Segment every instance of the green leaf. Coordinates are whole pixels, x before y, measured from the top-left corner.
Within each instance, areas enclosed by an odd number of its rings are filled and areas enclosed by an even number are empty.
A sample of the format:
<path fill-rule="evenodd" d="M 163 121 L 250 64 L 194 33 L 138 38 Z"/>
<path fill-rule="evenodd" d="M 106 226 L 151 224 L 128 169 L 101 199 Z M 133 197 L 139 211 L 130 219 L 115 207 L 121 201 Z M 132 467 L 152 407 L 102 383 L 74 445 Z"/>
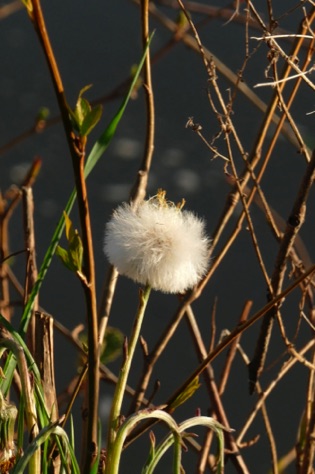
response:
<path fill-rule="evenodd" d="M 56 249 L 56 254 L 60 259 L 62 262 L 70 271 L 74 272 L 78 271 L 77 270 L 71 260 L 68 250 L 67 250 L 63 248 L 58 245 Z"/>
<path fill-rule="evenodd" d="M 73 228 L 72 222 L 68 215 L 64 211 L 65 227 L 65 232 L 68 243 L 68 250 L 65 249 L 58 245 L 56 249 L 56 253 L 68 269 L 75 272 L 82 272 L 83 252 L 83 245 L 79 234 L 77 230 Z"/>
<path fill-rule="evenodd" d="M 80 125 L 77 120 L 76 114 L 74 113 L 69 105 L 67 105 L 68 110 L 70 119 L 72 124 L 73 129 L 78 133 L 79 133 L 80 129 Z"/>
<path fill-rule="evenodd" d="M 63 214 L 65 222 L 65 232 L 66 238 L 68 242 L 71 241 L 74 235 L 73 225 L 71 220 L 66 212 L 64 210 Z"/>
<path fill-rule="evenodd" d="M 97 124 L 99 122 L 102 115 L 102 111 L 103 109 L 101 105 L 98 105 L 87 114 L 84 119 L 81 128 L 81 135 L 86 137 Z"/>
<path fill-rule="evenodd" d="M 87 135 L 82 133 L 82 126 L 86 118 L 91 112 L 92 109 L 89 103 L 86 99 L 82 97 L 84 93 L 93 86 L 90 84 L 81 89 L 77 100 L 76 105 L 73 111 L 69 105 L 67 105 L 70 117 L 73 127 L 77 133 L 81 136 Z"/>
<path fill-rule="evenodd" d="M 33 8 L 32 1 L 30 0 L 22 0 L 22 2 L 25 6 L 27 9 L 29 14 L 31 14 L 33 10 Z"/>
<path fill-rule="evenodd" d="M 77 271 L 81 272 L 82 270 L 83 254 L 83 245 L 79 234 L 77 230 L 75 230 L 73 237 L 69 243 L 69 255 L 72 262 L 76 270 Z"/>
<path fill-rule="evenodd" d="M 119 329 L 111 327 L 107 327 L 104 339 L 101 350 L 101 354 L 100 359 L 102 363 L 106 365 L 119 357 L 122 351 L 124 336 L 122 332 Z"/>
<path fill-rule="evenodd" d="M 86 117 L 90 112 L 91 111 L 91 107 L 89 103 L 85 98 L 81 97 L 79 97 L 77 102 L 76 105 L 74 113 L 75 113 L 76 119 L 80 129 L 80 136 L 81 134 L 82 125 Z"/>
<path fill-rule="evenodd" d="M 80 90 L 79 94 L 79 98 L 87 91 L 92 88 L 92 84 L 89 84 L 85 86 Z"/>
<path fill-rule="evenodd" d="M 50 114 L 50 110 L 46 107 L 40 107 L 40 108 L 37 114 L 36 120 L 39 121 L 45 121 L 49 118 Z"/>
<path fill-rule="evenodd" d="M 119 329 L 108 326 L 106 329 L 105 336 L 101 348 L 100 360 L 102 364 L 106 365 L 116 359 L 121 355 L 123 346 L 124 336 L 122 332 Z M 79 334 L 79 339 L 85 352 L 88 353 L 88 341 L 86 331 Z M 80 365 L 85 364 L 85 357 L 80 357 Z"/>
<path fill-rule="evenodd" d="M 172 412 L 181 405 L 194 395 L 194 394 L 201 385 L 199 382 L 199 377 L 196 377 L 185 389 L 184 391 L 180 393 L 181 394 L 174 400 L 170 406 L 170 412 Z"/>

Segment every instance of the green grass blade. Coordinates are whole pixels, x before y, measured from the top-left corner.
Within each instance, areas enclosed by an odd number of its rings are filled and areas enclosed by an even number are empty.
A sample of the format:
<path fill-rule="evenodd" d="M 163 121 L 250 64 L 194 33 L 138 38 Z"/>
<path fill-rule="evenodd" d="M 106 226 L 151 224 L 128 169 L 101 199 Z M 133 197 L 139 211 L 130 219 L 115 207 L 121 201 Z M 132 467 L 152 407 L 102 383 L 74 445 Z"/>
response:
<path fill-rule="evenodd" d="M 75 439 L 74 428 L 73 417 L 71 414 L 70 419 L 70 443 L 72 447 L 73 451 L 75 451 Z"/>
<path fill-rule="evenodd" d="M 21 319 L 18 332 L 23 340 L 25 336 L 32 312 L 33 305 L 49 268 L 64 229 L 65 223 L 64 214 L 62 214 L 53 234 L 50 244 L 47 250 L 42 264 L 39 271 L 38 276 L 24 309 Z M 5 372 L 8 384 L 12 378 L 16 363 L 15 359 L 11 353 L 7 360 Z M 76 192 L 73 190 L 65 208 L 66 215 L 70 214 L 76 198 Z"/>
<path fill-rule="evenodd" d="M 27 329 L 32 312 L 33 307 L 35 299 L 38 294 L 43 281 L 49 268 L 54 254 L 57 246 L 61 237 L 65 223 L 64 216 L 63 213 L 57 225 L 52 238 L 49 246 L 45 255 L 43 262 L 39 271 L 37 279 L 28 300 L 26 305 L 20 322 L 19 331 L 20 335 L 24 337 Z M 66 205 L 65 211 L 68 216 L 72 208 L 76 198 L 76 193 L 77 192 L 73 191 Z"/>
<path fill-rule="evenodd" d="M 40 374 L 37 366 L 25 342 L 22 337 L 4 317 L 0 313 L 0 323 L 10 334 L 12 338 L 15 342 L 21 346 L 24 352 L 28 365 L 34 376 L 34 382 L 41 392 L 42 391 Z M 0 381 L 0 388 L 4 394 L 6 394 L 11 383 L 11 380 L 8 373 L 8 368 L 12 366 L 14 371 L 16 364 L 16 360 L 12 353 L 11 358 L 8 358 L 5 368 L 6 377 Z"/>
<path fill-rule="evenodd" d="M 80 474 L 80 470 L 73 451 L 68 438 L 64 430 L 60 426 L 56 426 L 56 424 L 51 424 L 42 430 L 36 438 L 29 444 L 24 453 L 19 460 L 12 470 L 12 474 L 20 474 L 25 471 L 31 458 L 36 450 L 40 449 L 41 445 L 53 435 L 58 436 L 60 440 L 68 452 L 71 463 L 71 473 L 76 474 Z M 67 455 L 62 460 L 64 466 L 68 466 Z"/>
<path fill-rule="evenodd" d="M 152 33 L 147 44 L 144 52 L 133 79 L 128 92 L 116 114 L 103 134 L 102 134 L 93 147 L 89 156 L 87 159 L 85 170 L 85 176 L 87 177 L 90 173 L 108 146 L 111 140 L 114 135 L 118 125 L 124 113 L 129 100 L 133 90 L 137 82 L 146 57 L 147 53 L 149 47 L 154 33 Z"/>

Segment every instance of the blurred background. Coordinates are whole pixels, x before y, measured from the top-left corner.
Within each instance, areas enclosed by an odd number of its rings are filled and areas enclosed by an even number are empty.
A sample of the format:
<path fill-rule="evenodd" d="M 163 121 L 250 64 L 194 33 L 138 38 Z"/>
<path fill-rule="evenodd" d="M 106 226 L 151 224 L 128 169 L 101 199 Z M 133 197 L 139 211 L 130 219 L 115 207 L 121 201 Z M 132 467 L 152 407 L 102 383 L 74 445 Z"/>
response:
<path fill-rule="evenodd" d="M 48 69 L 35 32 L 25 10 L 18 7 L 14 13 L 0 17 L 0 187 L 2 194 L 13 184 L 19 184 L 35 157 L 42 158 L 42 169 L 34 187 L 37 256 L 39 266 L 72 189 L 73 179 L 71 162 Z M 207 95 L 207 73 L 199 55 L 181 43 L 172 44 L 172 33 L 152 17 L 150 30 L 155 30 L 152 46 L 153 59 L 157 54 L 152 70 L 156 112 L 156 142 L 147 195 L 154 195 L 159 187 L 167 190 L 168 198 L 175 202 L 186 198 L 186 208 L 205 218 L 210 237 L 223 210 L 230 188 L 224 173 L 224 165 L 186 125 L 189 116 L 202 126 L 204 135 L 210 140 L 219 132 L 219 125 L 211 109 Z M 108 124 L 122 100 L 122 94 L 113 99 L 113 92 L 128 79 L 131 69 L 139 60 L 142 54 L 140 13 L 137 4 L 127 0 L 86 2 L 82 0 L 46 2 L 42 3 L 49 33 L 62 76 L 68 101 L 73 107 L 81 89 L 88 84 L 94 85 L 85 95 L 90 101 L 103 102 L 103 118 L 89 138 L 90 147 Z M 96 262 L 98 293 L 100 298 L 108 267 L 103 251 L 104 227 L 114 208 L 128 197 L 144 152 L 146 123 L 144 97 L 141 87 L 129 104 L 111 145 L 88 179 Z M 216 342 L 224 328 L 234 329 L 246 300 L 253 300 L 252 314 L 266 303 L 266 286 L 257 262 L 248 231 L 245 226 L 200 298 L 193 307 L 207 345 L 210 341 L 212 308 L 216 300 Z M 246 2 L 229 3 L 220 1 L 193 3 L 231 12 L 227 16 L 192 13 L 203 44 L 235 73 L 242 67 L 246 52 L 246 29 L 238 14 L 228 23 L 238 3 L 243 13 Z M 280 456 L 284 455 L 294 444 L 298 422 L 302 414 L 308 370 L 297 364 L 275 391 L 267 403 Z M 282 136 L 262 182 L 269 203 L 286 219 L 293 204 L 306 164 L 295 148 Z M 40 305 L 70 330 L 85 322 L 85 305 L 79 281 L 55 258 L 40 292 Z M 187 326 L 183 320 L 174 338 L 157 365 L 152 383 L 158 378 L 162 384 L 154 402 L 162 403 L 193 370 L 198 361 Z M 247 368 L 238 356 L 223 399 L 231 426 L 238 432 L 256 400 L 255 395 L 249 396 Z M 151 297 L 142 334 L 151 349 L 178 306 L 177 297 L 155 293 Z M 119 280 L 109 324 L 128 335 L 137 305 L 138 287 L 122 276 Z M 245 149 L 250 152 L 262 121 L 262 113 L 239 91 L 234 104 L 233 119 Z M 270 454 L 262 422 L 258 416 L 245 439 L 261 434 L 259 441 L 243 453 L 249 469 L 254 474 L 267 473 L 270 466 Z M 61 393 L 76 373 L 77 357 L 75 349 L 57 333 L 55 349 L 57 388 Z M 314 115 L 306 115 L 315 109 L 315 102 L 309 88 L 303 86 L 292 110 L 309 147 L 314 145 Z M 250 59 L 243 78 L 250 87 L 265 80 L 267 46 L 251 39 L 249 43 Z M 274 2 L 274 14 L 284 30 L 295 33 L 303 17 L 302 3 L 308 9 L 308 2 Z M 270 233 L 260 210 L 252 205 L 252 214 L 268 268 L 271 274 L 278 245 Z M 210 408 L 205 390 L 199 390 L 177 414 L 178 421 L 194 415 L 198 408 L 206 415 Z M 143 444 L 125 451 L 121 473 L 139 472 L 146 455 Z M 301 236 L 313 259 L 315 237 L 313 192 Z M 17 211 L 10 225 L 10 250 L 15 253 L 23 248 L 21 209 Z M 51 122 L 41 133 L 27 135 L 42 107 L 49 108 Z M 112 390 L 108 384 L 101 384 L 101 410 L 104 434 Z M 245 350 L 251 358 L 260 326 L 255 325 L 241 340 Z M 13 269 L 23 283 L 25 256 L 15 257 Z M 138 354 L 129 385 L 135 384 L 142 370 L 142 356 Z M 157 2 L 159 10 L 176 22 L 179 10 Z M 183 459 L 186 472 L 193 472 L 196 461 L 188 452 Z M 254 90 L 266 104 L 274 91 L 266 87 Z M 218 71 L 220 87 L 228 96 L 231 83 Z M 266 1 L 255 1 L 255 7 L 268 22 Z M 295 328 L 298 314 L 293 310 L 286 315 L 289 327 Z M 216 372 L 220 370 L 224 355 L 212 364 Z M 275 372 L 267 363 L 266 380 L 270 380 Z M 270 362 L 281 355 L 281 351 L 270 352 Z M 0 1 L 0 11 L 14 3 Z M 76 407 L 78 427 L 80 416 L 80 399 Z M 118 371 L 120 360 L 109 366 L 114 371 Z M 71 215 L 75 225 L 79 225 L 75 209 Z M 236 472 L 229 463 L 225 472 Z M 243 168 L 241 158 L 236 157 L 241 172 Z M 291 46 L 287 41 L 283 46 L 288 53 Z M 19 321 L 18 308 L 12 323 Z M 168 472 L 165 463 L 158 472 Z M 258 36 L 253 27 L 248 33 Z M 285 472 L 295 472 L 294 465 Z M 305 341 L 310 334 L 305 329 Z"/>

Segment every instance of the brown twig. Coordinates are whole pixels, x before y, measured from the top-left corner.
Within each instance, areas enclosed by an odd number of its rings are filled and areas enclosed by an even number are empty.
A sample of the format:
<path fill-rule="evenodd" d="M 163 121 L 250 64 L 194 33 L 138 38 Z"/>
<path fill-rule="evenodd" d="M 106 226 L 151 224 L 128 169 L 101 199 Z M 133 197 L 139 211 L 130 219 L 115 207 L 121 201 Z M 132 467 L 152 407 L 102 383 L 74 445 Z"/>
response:
<path fill-rule="evenodd" d="M 248 100 L 264 113 L 269 110 L 269 106 L 243 81 L 239 81 L 239 77 L 229 68 L 211 51 L 202 44 L 202 47 L 206 61 L 213 64 L 214 69 L 217 69 L 228 81 L 234 85 L 237 84 L 240 92 L 246 96 Z M 167 28 L 171 32 L 176 33 L 178 27 L 176 23 L 171 20 L 165 15 L 160 12 L 152 2 L 150 5 L 150 11 L 153 16 L 159 20 L 161 24 Z M 196 38 L 187 33 L 183 33 L 180 39 L 184 44 L 194 51 L 200 54 L 200 48 L 196 39 Z M 296 139 L 289 128 L 284 123 L 282 130 L 283 135 L 291 142 L 296 145 L 297 145 Z M 271 116 L 271 121 L 275 123 L 279 123 L 279 117 L 274 112 Z M 139 0 L 132 0 L 137 4 Z"/>
<path fill-rule="evenodd" d="M 155 128 L 155 114 L 153 88 L 152 84 L 150 50 L 148 50 L 144 66 L 144 88 L 146 100 L 146 137 L 143 160 L 138 174 L 136 182 L 130 194 L 130 199 L 135 208 L 144 199 L 146 192 L 148 177 L 154 150 Z M 142 35 L 143 47 L 145 48 L 149 40 L 150 33 L 149 24 L 149 0 L 141 0 L 142 30 Z"/>
<path fill-rule="evenodd" d="M 313 152 L 312 158 L 308 165 L 300 186 L 297 198 L 294 204 L 289 217 L 286 230 L 282 239 L 277 257 L 276 262 L 271 281 L 273 293 L 270 297 L 277 295 L 281 290 L 286 269 L 287 261 L 290 251 L 294 243 L 295 238 L 304 222 L 306 207 L 306 203 L 315 175 L 315 152 Z M 250 392 L 253 393 L 256 382 L 260 374 L 263 369 L 274 319 L 279 307 L 272 307 L 263 320 L 259 337 L 254 356 L 249 366 Z"/>
<path fill-rule="evenodd" d="M 308 473 L 312 472 L 314 463 L 315 448 L 314 444 L 315 426 L 315 401 L 314 397 L 315 389 L 315 369 L 309 371 L 309 377 L 306 395 L 305 411 L 302 417 L 297 446 L 296 445 L 297 457 L 297 463 L 296 467 L 299 474 Z M 313 364 L 315 364 L 315 352 L 313 348 Z"/>
<path fill-rule="evenodd" d="M 12 312 L 12 308 L 10 308 L 10 294 L 8 276 L 8 266 L 6 260 L 9 256 L 9 250 L 8 225 L 9 221 L 7 212 L 6 211 L 6 202 L 3 197 L 2 193 L 0 191 L 0 309 L 1 313 L 6 319 L 10 321 Z"/>
<path fill-rule="evenodd" d="M 74 173 L 81 226 L 82 239 L 84 251 L 83 260 L 84 258 L 83 270 L 87 284 L 82 283 L 86 302 L 88 337 L 88 358 L 89 358 L 87 403 L 88 407 L 87 427 L 83 444 L 82 457 L 83 472 L 89 473 L 98 451 L 98 410 L 99 388 L 99 355 L 98 322 L 96 298 L 95 277 L 94 260 L 90 216 L 87 192 L 84 174 L 85 142 L 74 136 L 70 119 L 62 81 L 50 42 L 42 12 L 40 0 L 32 0 L 32 10 L 30 14 L 44 52 L 50 72 L 57 98 L 70 151 Z"/>
<path fill-rule="evenodd" d="M 253 325 L 269 311 L 272 307 L 276 305 L 284 298 L 288 295 L 306 279 L 315 272 L 315 265 L 313 265 L 302 275 L 298 278 L 281 293 L 268 303 L 247 321 L 237 327 L 221 342 L 207 356 L 176 391 L 171 395 L 166 404 L 166 411 L 170 410 L 173 403 L 178 397 L 205 369 L 209 363 L 210 363 L 240 335 Z M 147 377 L 150 377 L 154 363 L 158 358 L 160 354 L 169 340 L 173 335 L 179 323 L 186 311 L 186 307 L 192 303 L 199 293 L 198 288 L 183 300 L 171 324 L 167 329 L 151 354 L 150 367 L 150 374 L 142 380 L 142 384 L 145 384 Z M 129 437 L 127 445 L 129 444 L 153 424 L 149 423 Z"/>
<path fill-rule="evenodd" d="M 14 212 L 22 197 L 21 189 L 24 187 L 27 188 L 31 187 L 35 182 L 41 166 L 41 160 L 37 157 L 33 162 L 22 182 L 21 188 L 15 188 L 9 192 L 8 192 L 3 196 L 0 192 L 0 311 L 3 316 L 10 320 L 12 313 L 12 309 L 10 306 L 10 294 L 8 273 L 11 271 L 6 261 L 11 255 L 9 248 L 9 222 Z M 20 252 L 25 252 L 25 249 Z"/>
<path fill-rule="evenodd" d="M 215 379 L 213 370 L 210 364 L 206 366 L 204 373 L 211 403 L 215 416 L 225 427 L 229 428 L 230 426 L 228 420 L 219 392 Z M 189 305 L 186 310 L 186 317 L 197 353 L 200 362 L 204 360 L 208 355 L 199 329 L 191 307 Z M 232 432 L 228 431 L 225 435 L 225 439 L 226 447 L 229 452 L 229 456 L 237 472 L 244 474 L 249 474 L 249 471 L 241 454 L 237 446 Z"/>
<path fill-rule="evenodd" d="M 198 474 L 202 474 L 206 471 L 207 465 L 208 464 L 213 465 L 213 463 L 211 463 L 211 459 L 209 455 L 209 453 L 211 446 L 213 438 L 213 433 L 212 431 L 208 431 L 205 436 L 204 440 L 202 444 L 202 451 L 201 451 L 198 465 L 197 472 Z"/>
<path fill-rule="evenodd" d="M 49 316 L 38 311 L 34 315 L 36 319 L 35 323 L 36 331 L 36 338 L 35 359 L 40 372 L 44 395 L 45 404 L 49 418 L 51 422 L 55 422 L 59 419 L 55 379 L 54 348 L 53 325 L 53 319 Z M 53 457 L 53 472 L 56 474 L 60 472 L 61 460 L 59 454 Z"/>
<path fill-rule="evenodd" d="M 262 403 L 260 407 L 267 435 L 269 442 L 271 454 L 272 464 L 272 470 L 273 474 L 279 474 L 278 463 L 278 459 L 276 443 L 271 424 L 270 418 L 268 414 L 266 404 Z M 249 363 L 249 358 L 240 345 L 238 345 L 238 349 L 246 365 L 250 364 Z M 258 395 L 261 396 L 263 392 L 259 383 L 257 383 L 256 386 Z"/>
<path fill-rule="evenodd" d="M 19 0 L 15 0 L 6 5 L 2 5 L 0 8 L 0 21 L 3 20 L 14 13 L 15 13 L 20 10 L 23 9 L 23 5 Z"/>
<path fill-rule="evenodd" d="M 240 180 L 242 192 L 245 192 L 247 182 L 250 176 L 253 176 L 254 169 L 261 157 L 261 149 L 264 142 L 276 108 L 278 99 L 276 93 L 266 111 L 264 121 L 259 132 L 251 154 L 249 159 L 240 147 L 241 155 L 245 161 L 246 169 L 241 175 Z M 236 206 L 240 195 L 239 189 L 230 193 L 228 198 L 220 220 L 214 232 L 212 249 L 214 250 L 219 239 Z M 283 128 L 285 117 L 284 113 L 281 118 L 277 122 L 277 126 L 272 141 L 266 154 L 263 165 L 260 170 L 258 176 L 255 180 L 255 185 L 247 199 L 247 206 L 249 206 L 255 196 L 256 191 L 261 180 L 269 160 L 271 156 L 271 152 L 276 143 L 280 132 Z M 227 110 L 223 101 L 219 90 L 217 86 L 215 70 L 212 70 L 211 82 L 220 101 L 224 114 L 228 118 L 229 128 L 234 134 L 234 128 L 232 125 L 230 117 L 227 114 Z M 297 38 L 296 43 L 293 48 L 292 55 L 296 58 L 302 45 L 301 38 Z M 232 243 L 241 227 L 241 223 L 244 216 L 241 215 L 237 226 L 228 245 L 229 247 Z M 286 65 L 285 69 L 281 77 L 286 77 L 290 74 L 291 65 Z M 290 102 L 291 104 L 298 88 L 291 94 Z M 262 24 L 265 31 L 266 27 L 256 12 L 257 18 Z M 305 32 L 305 24 L 303 23 L 301 29 L 301 33 Z M 215 112 L 217 114 L 214 104 L 211 102 Z M 283 84 L 279 87 L 283 88 Z M 296 143 L 296 138 L 293 142 Z"/>
<path fill-rule="evenodd" d="M 219 386 L 219 391 L 220 397 L 224 393 L 227 381 L 230 374 L 231 368 L 237 349 L 237 347 L 240 341 L 241 333 L 231 344 L 229 349 L 227 353 L 225 364 L 222 370 Z M 247 320 L 252 306 L 253 301 L 247 301 L 244 306 L 243 310 L 239 319 L 239 324 L 241 324 Z"/>
<path fill-rule="evenodd" d="M 242 429 L 238 432 L 237 445 L 241 444 L 244 437 L 257 415 L 262 405 L 269 396 L 275 387 L 278 386 L 279 381 L 285 376 L 298 361 L 295 357 L 291 357 L 285 363 L 279 371 L 276 376 L 263 391 L 260 395 L 259 398 L 247 419 Z M 315 341 L 311 339 L 299 352 L 302 357 L 303 355 L 314 347 Z"/>
<path fill-rule="evenodd" d="M 24 217 L 25 247 L 27 250 L 27 259 L 24 294 L 24 304 L 26 304 L 37 278 L 37 269 L 35 245 L 34 216 L 34 205 L 32 187 L 22 187 L 23 203 Z M 28 340 L 30 351 L 34 356 L 36 353 L 36 321 L 34 315 L 38 308 L 38 294 L 34 301 L 33 312 L 28 329 Z"/>
<path fill-rule="evenodd" d="M 227 347 L 233 342 L 235 338 L 245 331 L 259 320 L 263 316 L 269 312 L 272 308 L 276 306 L 300 284 L 300 282 L 304 280 L 314 273 L 315 269 L 315 265 L 314 265 L 306 271 L 304 275 L 297 279 L 281 293 L 277 295 L 252 317 L 234 330 L 219 344 L 215 348 L 186 380 L 175 392 L 168 400 L 168 406 L 171 406 L 173 402 L 178 396 L 194 379 L 200 375 L 207 365 L 211 362 Z M 189 300 L 185 302 L 181 311 L 185 311 L 185 306 L 191 303 Z"/>

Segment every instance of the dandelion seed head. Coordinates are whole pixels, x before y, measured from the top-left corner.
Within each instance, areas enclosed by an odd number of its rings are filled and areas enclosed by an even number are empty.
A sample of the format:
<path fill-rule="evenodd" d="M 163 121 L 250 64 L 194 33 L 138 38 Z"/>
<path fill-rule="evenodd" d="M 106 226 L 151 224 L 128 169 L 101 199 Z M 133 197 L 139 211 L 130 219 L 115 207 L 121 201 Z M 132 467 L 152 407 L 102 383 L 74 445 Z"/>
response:
<path fill-rule="evenodd" d="M 141 284 L 148 284 L 154 289 L 169 293 L 177 293 L 182 292 L 194 286 L 205 273 L 208 267 L 208 257 L 209 241 L 205 233 L 205 223 L 191 212 L 181 210 L 183 203 L 178 206 L 166 201 L 164 192 L 159 192 L 157 196 L 141 203 L 135 211 L 130 204 L 125 203 L 116 209 L 111 219 L 106 226 L 105 243 L 104 250 L 110 262 L 118 269 L 119 273 L 128 277 Z"/>

